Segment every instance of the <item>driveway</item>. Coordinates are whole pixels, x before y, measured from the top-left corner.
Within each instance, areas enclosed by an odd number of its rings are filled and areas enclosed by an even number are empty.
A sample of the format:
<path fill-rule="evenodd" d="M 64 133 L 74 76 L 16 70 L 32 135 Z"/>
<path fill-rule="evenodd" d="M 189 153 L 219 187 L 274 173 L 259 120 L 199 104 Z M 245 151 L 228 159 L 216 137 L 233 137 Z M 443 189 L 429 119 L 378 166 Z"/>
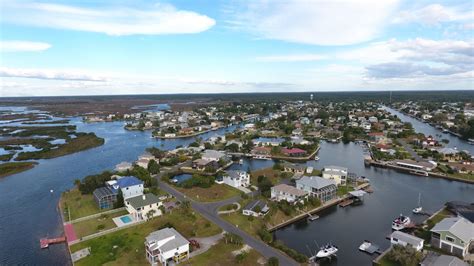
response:
<path fill-rule="evenodd" d="M 172 195 L 176 198 L 181 201 L 187 200 L 191 203 L 191 207 L 207 219 L 217 225 L 223 230 L 241 236 L 244 242 L 251 247 L 256 250 L 262 255 L 267 258 L 274 257 L 278 258 L 280 265 L 299 265 L 298 263 L 281 252 L 271 247 L 266 244 L 234 226 L 234 225 L 220 218 L 217 212 L 218 208 L 231 203 L 238 201 L 241 196 L 237 196 L 223 201 L 210 203 L 201 203 L 188 198 L 182 193 L 178 191 L 168 184 L 158 179 L 160 189 L 161 189 Z"/>

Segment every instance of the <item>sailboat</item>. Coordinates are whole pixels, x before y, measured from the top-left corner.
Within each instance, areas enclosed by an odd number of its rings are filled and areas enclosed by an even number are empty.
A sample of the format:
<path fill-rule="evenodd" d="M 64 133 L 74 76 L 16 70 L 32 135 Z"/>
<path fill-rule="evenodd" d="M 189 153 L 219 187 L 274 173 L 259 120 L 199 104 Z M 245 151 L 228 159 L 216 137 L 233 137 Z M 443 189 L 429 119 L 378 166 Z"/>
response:
<path fill-rule="evenodd" d="M 417 207 L 412 210 L 412 212 L 416 214 L 420 214 L 422 212 L 421 199 L 421 193 L 419 193 L 418 203 Z"/>

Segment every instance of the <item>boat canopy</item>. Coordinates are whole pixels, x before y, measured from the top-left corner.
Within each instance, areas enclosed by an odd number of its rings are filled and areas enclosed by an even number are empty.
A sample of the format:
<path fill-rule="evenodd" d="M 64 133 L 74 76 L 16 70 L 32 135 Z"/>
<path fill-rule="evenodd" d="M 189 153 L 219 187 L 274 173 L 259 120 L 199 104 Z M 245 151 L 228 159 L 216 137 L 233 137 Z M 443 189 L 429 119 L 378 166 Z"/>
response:
<path fill-rule="evenodd" d="M 349 192 L 352 196 L 357 197 L 359 198 L 364 196 L 367 192 L 366 192 L 362 190 L 355 190 L 357 191 L 353 191 Z"/>

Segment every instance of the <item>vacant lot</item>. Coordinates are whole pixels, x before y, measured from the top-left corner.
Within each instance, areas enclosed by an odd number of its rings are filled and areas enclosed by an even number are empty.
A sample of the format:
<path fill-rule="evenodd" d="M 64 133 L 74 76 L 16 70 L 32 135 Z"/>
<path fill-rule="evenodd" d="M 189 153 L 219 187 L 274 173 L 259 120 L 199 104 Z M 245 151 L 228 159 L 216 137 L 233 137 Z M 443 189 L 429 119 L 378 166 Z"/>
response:
<path fill-rule="evenodd" d="M 177 187 L 176 189 L 183 193 L 194 200 L 202 202 L 212 202 L 219 201 L 240 195 L 242 192 L 234 188 L 224 184 L 214 184 L 209 188 L 194 187 L 192 188 L 183 188 Z"/>
<path fill-rule="evenodd" d="M 83 194 L 76 188 L 62 194 L 60 201 L 61 206 L 64 212 L 64 217 L 67 222 L 70 216 L 71 221 L 72 220 L 101 212 L 102 211 L 106 211 L 109 209 L 101 210 L 99 209 L 96 202 L 94 200 L 92 194 Z"/>

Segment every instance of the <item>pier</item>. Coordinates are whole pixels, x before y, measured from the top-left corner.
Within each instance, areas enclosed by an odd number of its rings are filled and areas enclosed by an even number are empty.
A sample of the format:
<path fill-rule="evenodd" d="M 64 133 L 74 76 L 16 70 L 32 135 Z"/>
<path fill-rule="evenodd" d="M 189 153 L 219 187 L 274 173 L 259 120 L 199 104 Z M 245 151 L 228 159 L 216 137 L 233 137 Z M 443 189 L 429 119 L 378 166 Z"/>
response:
<path fill-rule="evenodd" d="M 52 244 L 57 244 L 66 242 L 66 237 L 64 236 L 60 236 L 62 237 L 54 238 L 44 238 L 40 239 L 40 247 L 43 249 L 47 248 Z"/>

